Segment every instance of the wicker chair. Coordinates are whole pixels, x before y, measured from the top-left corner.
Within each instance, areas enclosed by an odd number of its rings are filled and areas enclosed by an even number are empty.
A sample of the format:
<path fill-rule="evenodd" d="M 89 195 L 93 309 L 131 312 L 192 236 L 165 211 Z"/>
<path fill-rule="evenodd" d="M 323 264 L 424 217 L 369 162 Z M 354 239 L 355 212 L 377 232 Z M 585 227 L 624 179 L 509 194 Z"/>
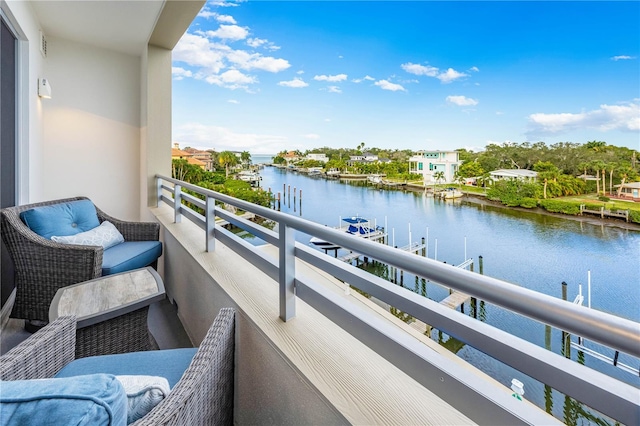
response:
<path fill-rule="evenodd" d="M 1 236 L 14 262 L 16 274 L 16 296 L 11 317 L 47 322 L 50 304 L 57 290 L 62 287 L 96 278 L 102 275 L 103 248 L 96 246 L 65 245 L 43 238 L 29 229 L 20 218 L 20 213 L 31 208 L 88 199 L 85 197 L 77 197 L 0 209 Z M 158 223 L 144 222 L 127 222 L 111 217 L 96 207 L 99 223 L 107 220 L 115 225 L 126 241 L 158 241 L 160 227 Z M 156 268 L 157 261 L 150 266 Z"/>
<path fill-rule="evenodd" d="M 233 421 L 234 347 L 235 314 L 232 308 L 223 308 L 214 321 L 187 369 L 165 399 L 144 417 L 133 424 L 137 426 L 156 425 L 230 425 Z M 76 323 L 74 317 L 61 317 L 43 328 L 0 358 L 0 380 L 26 380 L 51 378 L 63 367 L 74 359 L 74 352 Z"/>

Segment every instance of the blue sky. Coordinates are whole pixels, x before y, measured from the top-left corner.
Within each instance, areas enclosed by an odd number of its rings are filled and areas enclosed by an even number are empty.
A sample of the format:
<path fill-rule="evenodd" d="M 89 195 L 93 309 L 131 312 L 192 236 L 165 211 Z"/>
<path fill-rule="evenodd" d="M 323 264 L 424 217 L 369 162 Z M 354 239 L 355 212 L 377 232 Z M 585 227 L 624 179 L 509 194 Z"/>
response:
<path fill-rule="evenodd" d="M 182 146 L 221 150 L 246 150 L 254 154 L 273 154 L 283 150 L 305 150 L 321 146 L 354 148 L 362 142 L 368 147 L 395 149 L 471 149 L 478 152 L 490 143 L 543 141 L 549 144 L 564 141 L 584 143 L 593 139 L 640 150 L 640 2 L 476 1 L 347 2 L 339 1 L 209 1 L 173 51 L 173 140 Z"/>

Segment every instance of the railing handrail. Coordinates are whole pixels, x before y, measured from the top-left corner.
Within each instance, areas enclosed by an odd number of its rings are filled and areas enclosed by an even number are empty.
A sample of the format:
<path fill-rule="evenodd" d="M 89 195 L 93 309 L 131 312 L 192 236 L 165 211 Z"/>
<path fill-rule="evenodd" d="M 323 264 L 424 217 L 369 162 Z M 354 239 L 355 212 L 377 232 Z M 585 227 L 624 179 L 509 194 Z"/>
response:
<path fill-rule="evenodd" d="M 433 260 L 395 249 L 389 246 L 350 236 L 329 227 L 311 222 L 305 219 L 283 213 L 172 178 L 157 175 L 157 178 L 167 181 L 200 194 L 237 207 L 310 235 L 318 237 L 431 281 L 462 292 L 551 326 L 599 343 L 616 350 L 640 357 L 640 323 L 575 304 L 494 278 L 475 273 Z"/>

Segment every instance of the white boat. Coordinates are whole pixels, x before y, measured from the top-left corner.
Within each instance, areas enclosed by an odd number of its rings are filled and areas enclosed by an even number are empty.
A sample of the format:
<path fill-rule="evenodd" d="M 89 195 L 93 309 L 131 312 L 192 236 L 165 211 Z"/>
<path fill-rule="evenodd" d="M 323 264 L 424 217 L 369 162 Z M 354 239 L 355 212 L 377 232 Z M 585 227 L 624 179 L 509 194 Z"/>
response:
<path fill-rule="evenodd" d="M 465 194 L 459 190 L 455 188 L 447 188 L 447 189 L 440 191 L 435 195 L 439 197 L 439 198 L 446 199 L 453 199 L 462 197 Z"/>
<path fill-rule="evenodd" d="M 383 183 L 383 176 L 381 175 L 373 174 L 367 176 L 367 180 L 372 183 L 377 184 Z"/>
<path fill-rule="evenodd" d="M 246 182 L 257 181 L 261 180 L 262 178 L 259 173 L 246 170 L 243 170 L 237 174 L 237 178 Z"/>
<path fill-rule="evenodd" d="M 346 233 L 357 237 L 376 240 L 385 236 L 384 228 L 377 226 L 378 227 L 371 226 L 370 221 L 367 219 L 356 216 L 342 219 L 348 225 L 336 229 L 341 230 Z M 316 237 L 312 237 L 310 243 L 326 251 L 331 250 L 337 250 L 341 248 L 339 245 Z"/>

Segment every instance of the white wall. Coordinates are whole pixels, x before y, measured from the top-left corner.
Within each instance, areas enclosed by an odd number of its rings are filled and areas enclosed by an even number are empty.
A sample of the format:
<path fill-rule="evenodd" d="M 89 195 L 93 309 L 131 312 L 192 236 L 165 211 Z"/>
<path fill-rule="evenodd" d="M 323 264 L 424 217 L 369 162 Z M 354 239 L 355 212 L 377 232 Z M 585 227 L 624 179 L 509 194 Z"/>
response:
<path fill-rule="evenodd" d="M 52 89 L 52 98 L 43 100 L 44 124 L 43 145 L 31 153 L 32 167 L 37 162 L 42 171 L 32 185 L 43 188 L 38 198 L 53 199 L 81 195 L 88 196 L 103 210 L 121 219 L 139 220 L 140 136 L 140 78 L 140 58 L 57 38 L 48 38 L 48 56 L 44 61 L 43 74 L 50 82 Z"/>

